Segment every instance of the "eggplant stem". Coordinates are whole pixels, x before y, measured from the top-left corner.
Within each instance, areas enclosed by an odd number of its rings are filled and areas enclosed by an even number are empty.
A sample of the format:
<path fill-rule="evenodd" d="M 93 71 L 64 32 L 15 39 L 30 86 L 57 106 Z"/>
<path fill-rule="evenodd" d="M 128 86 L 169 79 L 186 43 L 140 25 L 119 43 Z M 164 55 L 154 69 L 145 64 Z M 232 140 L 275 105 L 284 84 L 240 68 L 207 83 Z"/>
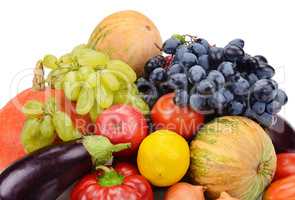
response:
<path fill-rule="evenodd" d="M 119 152 L 123 150 L 127 149 L 131 147 L 131 144 L 129 143 L 125 143 L 121 144 L 117 144 L 112 147 L 112 152 Z"/>
<path fill-rule="evenodd" d="M 101 166 L 98 166 L 94 169 L 99 170 L 101 170 L 105 173 L 112 171 L 113 171 L 113 169 L 105 166 L 103 165 L 99 165 Z"/>

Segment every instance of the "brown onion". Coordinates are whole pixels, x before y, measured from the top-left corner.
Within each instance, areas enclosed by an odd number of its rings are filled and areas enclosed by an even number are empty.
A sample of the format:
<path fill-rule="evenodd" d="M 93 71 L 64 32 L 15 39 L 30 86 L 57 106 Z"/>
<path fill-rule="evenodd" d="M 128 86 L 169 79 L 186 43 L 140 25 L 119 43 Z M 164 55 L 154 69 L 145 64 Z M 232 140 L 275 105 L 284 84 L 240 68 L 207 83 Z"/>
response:
<path fill-rule="evenodd" d="M 179 182 L 181 183 L 177 183 L 169 188 L 165 195 L 165 196 L 164 200 L 205 200 L 204 193 L 204 187 L 202 186 L 191 185 L 191 184 L 183 182 Z"/>

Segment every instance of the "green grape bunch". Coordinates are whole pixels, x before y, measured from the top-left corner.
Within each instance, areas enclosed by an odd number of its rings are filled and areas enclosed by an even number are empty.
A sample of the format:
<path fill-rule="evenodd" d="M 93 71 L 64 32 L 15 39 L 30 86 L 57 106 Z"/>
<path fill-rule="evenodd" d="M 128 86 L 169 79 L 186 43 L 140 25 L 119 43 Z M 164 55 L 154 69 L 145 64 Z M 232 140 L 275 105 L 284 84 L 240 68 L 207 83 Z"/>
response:
<path fill-rule="evenodd" d="M 97 117 L 103 110 L 108 108 L 114 104 L 130 104 L 137 108 L 145 114 L 149 114 L 149 107 L 140 96 L 135 83 L 136 79 L 137 79 L 135 71 L 127 64 L 119 60 L 111 60 L 108 55 L 89 48 L 85 45 L 79 45 L 70 52 L 58 58 L 52 55 L 47 55 L 44 57 L 42 62 L 45 67 L 51 70 L 48 75 L 47 81 L 52 88 L 61 89 L 64 91 L 66 98 L 76 103 L 76 112 L 81 115 L 89 114 L 92 120 L 95 121 Z"/>
<path fill-rule="evenodd" d="M 22 111 L 26 117 L 26 120 L 23 127 L 21 134 L 21 141 L 23 145 L 25 150 L 29 153 L 37 150 L 47 146 L 53 144 L 57 137 L 63 141 L 69 141 L 80 138 L 82 136 L 80 132 L 75 128 L 70 117 L 65 113 L 60 111 L 54 99 L 51 98 L 44 103 L 34 100 L 26 102 L 26 103 L 22 109 Z"/>

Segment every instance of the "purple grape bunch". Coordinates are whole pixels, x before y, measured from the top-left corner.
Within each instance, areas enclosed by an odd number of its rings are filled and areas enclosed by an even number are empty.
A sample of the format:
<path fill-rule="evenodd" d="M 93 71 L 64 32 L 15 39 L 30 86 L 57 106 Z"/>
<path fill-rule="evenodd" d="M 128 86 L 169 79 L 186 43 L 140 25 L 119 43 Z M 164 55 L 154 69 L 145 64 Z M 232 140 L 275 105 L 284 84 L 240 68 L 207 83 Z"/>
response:
<path fill-rule="evenodd" d="M 272 79 L 275 73 L 274 68 L 270 65 L 265 57 L 260 55 L 252 56 L 244 52 L 244 41 L 241 39 L 235 39 L 231 41 L 224 47 L 211 46 L 206 39 L 175 35 L 164 42 L 162 49 L 166 56 L 158 55 L 148 60 L 145 66 L 144 76 L 137 80 L 137 86 L 146 102 L 152 107 L 159 97 L 170 92 L 175 92 L 174 103 L 179 106 L 187 106 L 196 111 L 208 115 L 238 115 L 250 117 L 265 126 L 269 126 L 275 121 L 275 116 L 287 102 L 288 98 L 286 94 L 283 90 L 279 89 L 276 81 Z"/>

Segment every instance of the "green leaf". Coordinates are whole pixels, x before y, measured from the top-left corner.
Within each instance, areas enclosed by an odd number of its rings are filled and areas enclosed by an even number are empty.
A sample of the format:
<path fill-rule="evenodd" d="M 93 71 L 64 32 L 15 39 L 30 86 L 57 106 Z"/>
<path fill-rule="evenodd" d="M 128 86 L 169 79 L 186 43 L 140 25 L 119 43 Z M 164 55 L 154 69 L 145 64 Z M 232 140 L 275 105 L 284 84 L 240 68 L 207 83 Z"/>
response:
<path fill-rule="evenodd" d="M 186 41 L 185 36 L 183 35 L 177 34 L 175 34 L 171 37 L 177 39 L 178 40 L 182 43 L 185 43 Z"/>

